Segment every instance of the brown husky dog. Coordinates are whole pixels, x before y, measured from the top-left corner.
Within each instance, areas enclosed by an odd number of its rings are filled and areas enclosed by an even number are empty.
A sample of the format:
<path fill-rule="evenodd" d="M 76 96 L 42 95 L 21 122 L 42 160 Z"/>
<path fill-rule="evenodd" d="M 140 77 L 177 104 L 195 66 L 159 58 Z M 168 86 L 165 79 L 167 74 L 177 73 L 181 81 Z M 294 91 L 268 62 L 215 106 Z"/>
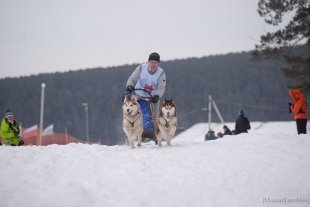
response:
<path fill-rule="evenodd" d="M 169 147 L 171 145 L 171 141 L 174 136 L 176 131 L 177 125 L 176 107 L 172 100 L 173 99 L 168 100 L 164 99 L 166 100 L 161 104 L 160 109 L 159 116 L 156 122 L 155 126 L 156 126 L 155 130 L 155 134 L 158 142 L 158 146 L 162 146 L 162 142 L 161 144 L 162 139 L 166 140 Z"/>

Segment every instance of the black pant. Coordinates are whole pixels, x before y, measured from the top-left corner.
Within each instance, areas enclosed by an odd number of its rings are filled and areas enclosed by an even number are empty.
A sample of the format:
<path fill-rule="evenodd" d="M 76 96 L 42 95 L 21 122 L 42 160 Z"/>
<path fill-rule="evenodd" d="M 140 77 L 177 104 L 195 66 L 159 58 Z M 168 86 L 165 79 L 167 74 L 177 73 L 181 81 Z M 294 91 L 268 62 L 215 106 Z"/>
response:
<path fill-rule="evenodd" d="M 296 119 L 297 129 L 298 134 L 306 134 L 307 132 L 306 127 L 307 123 L 307 119 Z"/>

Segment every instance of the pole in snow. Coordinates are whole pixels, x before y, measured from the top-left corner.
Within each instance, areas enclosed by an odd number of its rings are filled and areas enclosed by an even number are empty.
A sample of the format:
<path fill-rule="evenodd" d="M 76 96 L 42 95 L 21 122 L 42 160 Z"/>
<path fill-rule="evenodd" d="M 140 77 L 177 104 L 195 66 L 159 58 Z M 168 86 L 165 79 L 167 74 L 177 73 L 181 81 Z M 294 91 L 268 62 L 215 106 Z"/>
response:
<path fill-rule="evenodd" d="M 224 127 L 225 123 L 224 120 L 216 104 L 214 100 L 212 100 L 213 107 L 215 110 L 220 120 Z"/>
<path fill-rule="evenodd" d="M 40 114 L 39 135 L 39 145 L 42 145 L 42 137 L 43 125 L 44 109 L 44 99 L 45 85 L 46 87 L 45 83 L 42 83 L 41 86 L 41 101 Z"/>
<path fill-rule="evenodd" d="M 212 130 L 211 129 L 211 117 L 212 113 L 211 115 L 212 105 L 212 97 L 213 96 L 209 95 L 208 110 L 208 131 Z"/>
<path fill-rule="evenodd" d="M 85 117 L 86 121 L 85 119 L 86 124 L 85 122 L 86 126 L 86 139 L 88 143 L 89 141 L 89 128 L 88 113 L 88 102 L 87 104 L 86 102 L 81 104 L 84 106 L 85 110 L 85 115 L 86 119 Z"/>

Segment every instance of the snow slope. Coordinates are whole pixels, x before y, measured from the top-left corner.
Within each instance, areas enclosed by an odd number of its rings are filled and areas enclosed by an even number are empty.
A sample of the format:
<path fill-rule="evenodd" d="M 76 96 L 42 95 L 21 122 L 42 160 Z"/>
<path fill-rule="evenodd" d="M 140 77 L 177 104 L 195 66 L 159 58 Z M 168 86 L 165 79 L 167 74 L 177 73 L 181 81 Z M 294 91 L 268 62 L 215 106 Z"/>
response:
<path fill-rule="evenodd" d="M 141 148 L 131 149 L 127 146 L 110 146 L 79 144 L 59 145 L 52 145 L 44 147 L 29 146 L 19 147 L 0 147 L 0 207 L 13 207 L 17 206 L 28 207 L 52 207 L 56 206 L 77 207 L 89 206 L 94 207 L 112 206 L 145 207 L 222 206 L 310 206 L 309 200 L 310 194 L 310 135 L 296 135 L 296 127 L 294 122 L 282 122 L 266 123 L 254 122 L 250 133 L 233 136 L 229 136 L 213 141 L 204 142 L 204 134 L 207 128 L 207 124 L 203 123 L 195 125 L 175 138 L 172 142 L 173 146 L 159 148 L 153 144 L 145 144 Z M 213 124 L 212 128 L 218 133 L 222 126 Z M 226 124 L 232 129 L 233 123 Z"/>

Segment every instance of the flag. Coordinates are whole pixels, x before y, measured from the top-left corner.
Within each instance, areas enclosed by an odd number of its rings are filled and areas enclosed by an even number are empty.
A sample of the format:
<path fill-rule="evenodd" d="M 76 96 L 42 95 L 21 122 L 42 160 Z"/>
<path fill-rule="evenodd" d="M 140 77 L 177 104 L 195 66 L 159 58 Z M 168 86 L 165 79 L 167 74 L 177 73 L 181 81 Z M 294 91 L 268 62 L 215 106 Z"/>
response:
<path fill-rule="evenodd" d="M 34 126 L 24 129 L 22 133 L 22 137 L 25 139 L 32 137 L 38 137 L 38 125 L 34 125 Z"/>
<path fill-rule="evenodd" d="M 42 135 L 44 136 L 45 135 L 49 135 L 54 133 L 54 125 L 52 124 L 50 125 L 43 130 Z"/>

